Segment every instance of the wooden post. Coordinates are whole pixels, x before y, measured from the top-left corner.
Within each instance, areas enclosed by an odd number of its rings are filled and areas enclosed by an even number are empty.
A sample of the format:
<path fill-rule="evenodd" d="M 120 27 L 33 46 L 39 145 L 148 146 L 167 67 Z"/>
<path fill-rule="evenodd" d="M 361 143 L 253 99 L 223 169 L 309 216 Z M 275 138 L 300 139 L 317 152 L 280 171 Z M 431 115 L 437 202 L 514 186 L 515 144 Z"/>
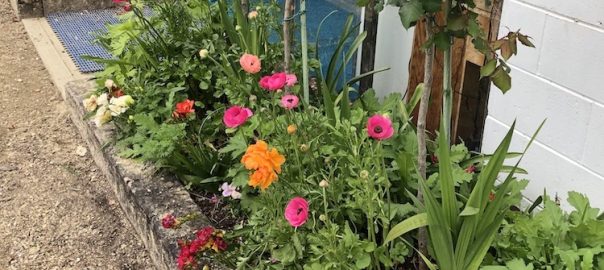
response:
<path fill-rule="evenodd" d="M 378 26 L 378 14 L 375 8 L 375 0 L 370 0 L 368 4 L 365 6 L 363 20 L 364 18 L 364 30 L 367 34 L 362 46 L 360 74 L 363 74 L 374 70 L 375 64 L 376 41 Z M 360 80 L 359 92 L 362 94 L 363 92 L 372 87 L 373 81 L 373 75 L 369 75 Z"/>

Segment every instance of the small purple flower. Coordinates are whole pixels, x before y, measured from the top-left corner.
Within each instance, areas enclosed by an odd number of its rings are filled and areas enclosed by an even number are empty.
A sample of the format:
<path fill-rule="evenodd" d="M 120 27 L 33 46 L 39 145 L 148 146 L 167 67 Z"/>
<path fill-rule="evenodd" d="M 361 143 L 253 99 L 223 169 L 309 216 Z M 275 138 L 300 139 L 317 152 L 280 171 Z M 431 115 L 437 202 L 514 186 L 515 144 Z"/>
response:
<path fill-rule="evenodd" d="M 220 190 L 222 191 L 222 195 L 225 197 L 230 197 L 234 199 L 240 199 L 241 197 L 241 193 L 237 191 L 237 188 L 233 185 L 230 184 L 226 182 L 221 185 Z"/>

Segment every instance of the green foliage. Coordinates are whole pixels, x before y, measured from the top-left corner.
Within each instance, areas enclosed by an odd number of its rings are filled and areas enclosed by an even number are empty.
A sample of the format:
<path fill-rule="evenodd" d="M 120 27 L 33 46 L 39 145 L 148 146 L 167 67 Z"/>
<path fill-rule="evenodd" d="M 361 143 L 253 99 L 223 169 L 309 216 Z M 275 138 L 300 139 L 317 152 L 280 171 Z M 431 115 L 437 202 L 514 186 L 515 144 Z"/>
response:
<path fill-rule="evenodd" d="M 583 195 L 576 192 L 568 192 L 568 203 L 574 209 L 569 213 L 564 212 L 557 203 L 546 196 L 543 197 L 543 209 L 530 214 L 523 212 L 512 212 L 507 215 L 506 221 L 494 243 L 495 255 L 494 261 L 502 264 L 506 264 L 509 269 L 524 269 L 522 268 L 510 268 L 509 263 L 518 261 L 526 263 L 533 269 L 602 269 L 604 262 L 604 221 L 599 218 L 600 210 L 591 207 L 587 198 Z M 492 267 L 485 267 L 482 269 L 500 269 Z"/>
<path fill-rule="evenodd" d="M 179 141 L 185 137 L 185 124 L 169 124 L 165 123 L 159 124 L 151 117 L 140 114 L 133 117 L 133 120 L 136 125 L 137 131 L 134 135 L 120 140 L 117 145 L 122 151 L 119 155 L 129 158 L 139 158 L 143 160 L 156 161 L 161 161 L 169 157 L 176 148 Z"/>

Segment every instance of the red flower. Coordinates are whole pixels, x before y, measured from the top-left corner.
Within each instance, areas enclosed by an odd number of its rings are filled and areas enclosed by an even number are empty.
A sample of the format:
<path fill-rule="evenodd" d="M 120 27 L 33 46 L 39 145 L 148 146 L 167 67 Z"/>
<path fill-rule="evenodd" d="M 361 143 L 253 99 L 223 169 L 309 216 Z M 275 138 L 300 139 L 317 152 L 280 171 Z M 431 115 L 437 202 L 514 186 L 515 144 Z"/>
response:
<path fill-rule="evenodd" d="M 470 165 L 469 167 L 465 169 L 465 172 L 470 173 L 474 173 L 476 171 L 476 167 L 474 165 Z"/>
<path fill-rule="evenodd" d="M 166 214 L 162 219 L 161 221 L 162 225 L 163 228 L 168 229 L 173 228 L 176 226 L 177 222 L 176 218 L 171 214 Z"/>
<path fill-rule="evenodd" d="M 221 251 L 225 251 L 228 247 L 228 246 L 226 242 L 223 238 L 219 237 L 216 237 L 212 246 L 212 250 L 213 249 L 217 252 Z"/>
<path fill-rule="evenodd" d="M 129 4 L 127 4 L 123 6 L 123 10 L 126 12 L 128 12 L 132 10 L 132 6 Z"/>
<path fill-rule="evenodd" d="M 435 164 L 439 162 L 438 158 L 435 154 L 431 154 L 433 155 L 430 155 L 432 164 Z"/>
<path fill-rule="evenodd" d="M 204 246 L 211 238 L 214 232 L 214 228 L 209 226 L 206 227 L 200 230 L 196 233 L 197 239 L 195 240 L 198 240 L 203 243 Z"/>
<path fill-rule="evenodd" d="M 117 90 L 113 90 L 111 93 L 112 98 L 113 97 L 117 97 L 115 98 L 123 96 L 124 94 L 123 90 L 119 88 L 113 88 Z"/>
<path fill-rule="evenodd" d="M 173 113 L 173 117 L 178 119 L 179 118 L 184 118 L 188 116 L 190 114 L 195 112 L 194 108 L 194 101 L 192 100 L 187 99 L 183 101 L 176 104 L 175 109 Z"/>
<path fill-rule="evenodd" d="M 195 259 L 195 254 L 197 251 L 192 250 L 190 245 L 186 245 L 182 247 L 181 248 L 177 261 L 179 270 L 194 268 L 198 265 Z"/>

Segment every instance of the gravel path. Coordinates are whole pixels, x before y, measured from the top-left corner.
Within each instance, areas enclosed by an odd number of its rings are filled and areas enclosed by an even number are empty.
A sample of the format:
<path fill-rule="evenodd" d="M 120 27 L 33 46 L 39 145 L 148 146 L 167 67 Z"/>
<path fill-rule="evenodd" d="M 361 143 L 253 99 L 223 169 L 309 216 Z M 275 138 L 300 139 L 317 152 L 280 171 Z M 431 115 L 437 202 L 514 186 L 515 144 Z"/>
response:
<path fill-rule="evenodd" d="M 0 0 L 0 269 L 6 270 L 19 269 L 35 270 L 42 269 L 152 269 L 146 250 L 125 218 L 107 182 L 91 160 L 89 153 L 82 153 L 84 144 L 70 120 L 62 99 L 50 80 L 44 67 L 26 33 L 22 24 L 15 19 L 8 0 Z"/>

